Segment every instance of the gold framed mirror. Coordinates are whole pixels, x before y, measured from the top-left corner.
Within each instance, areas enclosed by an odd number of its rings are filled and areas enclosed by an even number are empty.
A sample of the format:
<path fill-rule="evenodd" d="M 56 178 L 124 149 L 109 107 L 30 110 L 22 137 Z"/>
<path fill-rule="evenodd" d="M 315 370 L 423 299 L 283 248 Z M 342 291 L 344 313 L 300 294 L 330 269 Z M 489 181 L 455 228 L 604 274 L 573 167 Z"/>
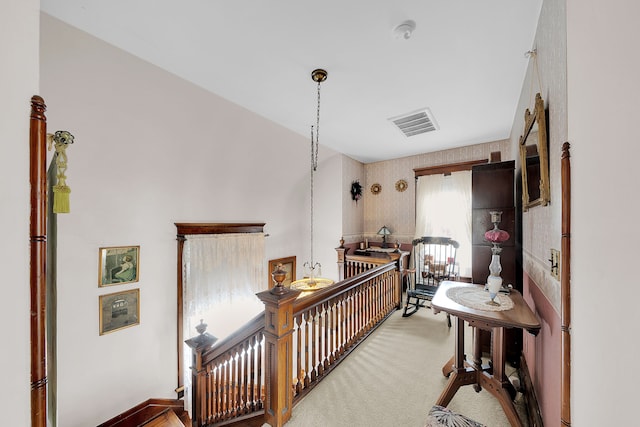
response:
<path fill-rule="evenodd" d="M 533 114 L 528 108 L 525 112 L 525 122 L 523 134 L 520 138 L 520 151 L 522 182 L 523 211 L 527 211 L 532 207 L 540 205 L 545 206 L 550 202 L 548 151 L 547 131 L 544 104 L 541 95 L 537 92 Z"/>

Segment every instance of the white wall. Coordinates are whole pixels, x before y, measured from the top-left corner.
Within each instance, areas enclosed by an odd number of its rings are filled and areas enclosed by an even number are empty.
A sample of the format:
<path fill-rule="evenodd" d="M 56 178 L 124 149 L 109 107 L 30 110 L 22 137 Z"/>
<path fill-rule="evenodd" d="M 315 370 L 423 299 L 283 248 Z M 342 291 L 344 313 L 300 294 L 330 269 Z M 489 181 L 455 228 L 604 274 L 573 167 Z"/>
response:
<path fill-rule="evenodd" d="M 640 291 L 636 266 L 638 262 L 640 234 L 638 226 L 639 189 L 637 105 L 640 98 L 640 57 L 636 54 L 639 35 L 637 20 L 640 15 L 640 3 L 627 0 L 567 0 L 568 92 L 568 127 L 572 161 L 572 304 L 573 315 L 572 342 L 572 424 L 576 426 L 629 425 L 636 423 L 637 388 L 640 378 L 637 368 L 638 306 Z"/>
<path fill-rule="evenodd" d="M 523 133 L 525 109 L 533 111 L 536 93 L 540 93 L 544 101 L 547 112 L 547 121 L 549 148 L 550 203 L 543 207 L 535 207 L 522 214 L 522 231 L 523 267 L 526 273 L 532 277 L 558 312 L 560 311 L 560 282 L 551 276 L 549 267 L 550 249 L 560 249 L 561 235 L 561 195 L 560 164 L 562 144 L 567 141 L 567 106 L 566 45 L 566 0 L 546 0 L 543 4 L 534 42 L 530 48 L 538 50 L 536 56 L 528 59 L 528 66 L 515 116 L 510 139 L 516 161 L 517 171 L 521 170 L 519 154 L 519 139 Z"/>
<path fill-rule="evenodd" d="M 149 398 L 175 397 L 176 377 L 176 260 L 175 222 L 266 222 L 266 259 L 297 255 L 299 276 L 309 250 L 309 144 L 308 140 L 54 19 L 43 14 L 41 52 L 42 95 L 49 106 L 49 130 L 66 129 L 75 135 L 75 144 L 68 149 L 68 183 L 71 188 L 71 213 L 58 217 L 58 378 L 60 425 L 68 427 L 96 425 Z M 341 167 L 338 154 L 321 146 L 316 193 L 316 260 L 323 264 L 325 276 L 337 277 L 335 249 L 341 234 Z M 102 336 L 98 334 L 98 295 L 140 287 L 140 325 Z M 97 288 L 99 247 L 140 244 L 140 282 L 104 288 Z M 209 326 L 210 333 L 216 334 L 215 324 Z"/>
<path fill-rule="evenodd" d="M 549 259 L 551 249 L 560 249 L 562 208 L 561 199 L 561 145 L 567 141 L 566 11 L 566 0 L 544 0 L 537 25 L 535 39 L 529 49 L 536 49 L 536 56 L 525 60 L 528 65 L 513 123 L 510 140 L 516 161 L 517 180 L 521 179 L 521 168 L 519 154 L 519 141 L 524 129 L 524 118 L 525 110 L 533 111 L 536 93 L 540 93 L 545 104 L 547 118 L 550 190 L 550 203 L 546 206 L 536 206 L 521 214 L 522 233 L 519 243 L 522 247 L 523 296 L 540 319 L 541 332 L 535 337 L 529 334 L 523 334 L 523 351 L 533 382 L 541 414 L 546 425 L 557 425 L 561 411 L 561 322 L 560 317 L 561 305 L 560 282 L 551 275 Z M 521 181 L 517 185 L 521 188 Z"/>
<path fill-rule="evenodd" d="M 4 225 L 0 242 L 0 256 L 3 275 L 3 303 L 0 312 L 0 334 L 3 338 L 0 353 L 0 376 L 3 380 L 3 385 L 0 389 L 0 409 L 3 425 L 20 426 L 30 425 L 30 408 L 29 269 L 29 125 L 30 99 L 39 92 L 38 83 L 39 0 L 29 0 L 17 2 L 3 2 L 0 18 L 0 56 L 2 63 L 0 70 L 0 92 L 2 99 L 0 103 L 0 127 L 2 134 L 3 165 L 0 169 L 0 222 Z"/>
<path fill-rule="evenodd" d="M 363 188 L 363 196 L 366 190 L 364 169 L 365 165 L 360 162 L 343 155 L 342 158 L 342 170 L 343 180 L 341 188 L 342 204 L 343 208 L 342 227 L 342 235 L 346 243 L 360 242 L 363 238 L 364 226 L 364 202 L 363 198 L 357 201 L 353 200 L 350 192 L 351 186 L 354 181 L 358 181 Z"/>

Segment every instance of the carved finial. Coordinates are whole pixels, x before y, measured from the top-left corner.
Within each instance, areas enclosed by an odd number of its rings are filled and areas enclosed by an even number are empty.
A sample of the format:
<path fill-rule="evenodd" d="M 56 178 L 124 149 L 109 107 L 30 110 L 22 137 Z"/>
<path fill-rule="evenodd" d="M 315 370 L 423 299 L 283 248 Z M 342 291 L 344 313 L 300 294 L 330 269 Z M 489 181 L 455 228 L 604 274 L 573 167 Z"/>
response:
<path fill-rule="evenodd" d="M 276 284 L 271 290 L 270 292 L 274 294 L 281 295 L 289 291 L 282 284 L 286 277 L 286 272 L 283 268 L 282 264 L 278 263 L 276 267 L 272 273 L 272 277 Z"/>
<path fill-rule="evenodd" d="M 207 325 L 201 318 L 199 323 L 195 328 L 199 335 L 184 341 L 188 346 L 194 350 L 199 351 L 210 347 L 217 342 L 217 338 L 214 336 L 206 332 Z"/>
<path fill-rule="evenodd" d="M 202 319 L 200 319 L 200 324 L 198 324 L 195 328 L 197 332 L 201 335 L 206 331 L 208 325 L 202 321 L 204 320 Z"/>
<path fill-rule="evenodd" d="M 43 98 L 37 95 L 33 95 L 31 99 L 31 118 L 40 119 L 45 120 L 44 113 L 46 110 L 46 106 Z"/>

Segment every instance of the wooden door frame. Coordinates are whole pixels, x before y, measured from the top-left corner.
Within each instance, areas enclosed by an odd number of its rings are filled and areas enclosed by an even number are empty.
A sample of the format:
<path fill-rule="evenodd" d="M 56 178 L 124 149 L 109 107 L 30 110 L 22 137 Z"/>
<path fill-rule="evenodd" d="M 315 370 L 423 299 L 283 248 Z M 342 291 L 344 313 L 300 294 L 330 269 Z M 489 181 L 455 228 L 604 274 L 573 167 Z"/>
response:
<path fill-rule="evenodd" d="M 184 394 L 184 382 L 182 376 L 183 367 L 185 362 L 183 359 L 183 346 L 185 339 L 183 332 L 184 317 L 183 306 L 183 292 L 184 288 L 183 277 L 183 259 L 184 243 L 189 235 L 243 233 L 263 233 L 265 223 L 174 223 L 177 229 L 177 306 L 177 388 L 178 398 L 182 398 Z"/>
<path fill-rule="evenodd" d="M 46 106 L 44 100 L 40 96 L 34 95 L 31 99 L 30 128 L 29 142 L 30 150 L 29 158 L 30 192 L 30 368 L 31 400 L 31 427 L 45 427 L 47 422 L 47 381 L 46 368 L 47 364 L 46 353 L 46 267 L 47 245 L 47 182 L 46 159 Z"/>

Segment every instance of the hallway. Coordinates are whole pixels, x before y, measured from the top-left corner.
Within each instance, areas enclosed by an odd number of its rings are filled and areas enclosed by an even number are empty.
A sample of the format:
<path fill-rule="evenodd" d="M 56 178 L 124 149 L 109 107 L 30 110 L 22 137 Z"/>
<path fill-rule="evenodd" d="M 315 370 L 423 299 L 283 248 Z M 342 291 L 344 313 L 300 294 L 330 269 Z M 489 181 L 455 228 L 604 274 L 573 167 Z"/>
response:
<path fill-rule="evenodd" d="M 294 408 L 288 427 L 351 427 L 424 426 L 428 412 L 448 381 L 441 373 L 442 366 L 452 356 L 454 349 L 454 328 L 448 328 L 444 312 L 436 315 L 429 309 L 421 309 L 411 317 L 403 318 L 401 310 L 394 313 L 339 366 Z M 450 409 L 467 416 L 490 427 L 506 427 L 510 426 L 497 400 L 487 391 L 475 392 L 470 385 L 461 388 L 449 405 Z M 516 406 L 524 423 L 522 396 L 519 392 L 516 398 Z M 471 329 L 467 327 L 465 353 L 470 354 L 471 342 Z M 508 366 L 507 375 L 512 374 L 515 370 Z"/>

